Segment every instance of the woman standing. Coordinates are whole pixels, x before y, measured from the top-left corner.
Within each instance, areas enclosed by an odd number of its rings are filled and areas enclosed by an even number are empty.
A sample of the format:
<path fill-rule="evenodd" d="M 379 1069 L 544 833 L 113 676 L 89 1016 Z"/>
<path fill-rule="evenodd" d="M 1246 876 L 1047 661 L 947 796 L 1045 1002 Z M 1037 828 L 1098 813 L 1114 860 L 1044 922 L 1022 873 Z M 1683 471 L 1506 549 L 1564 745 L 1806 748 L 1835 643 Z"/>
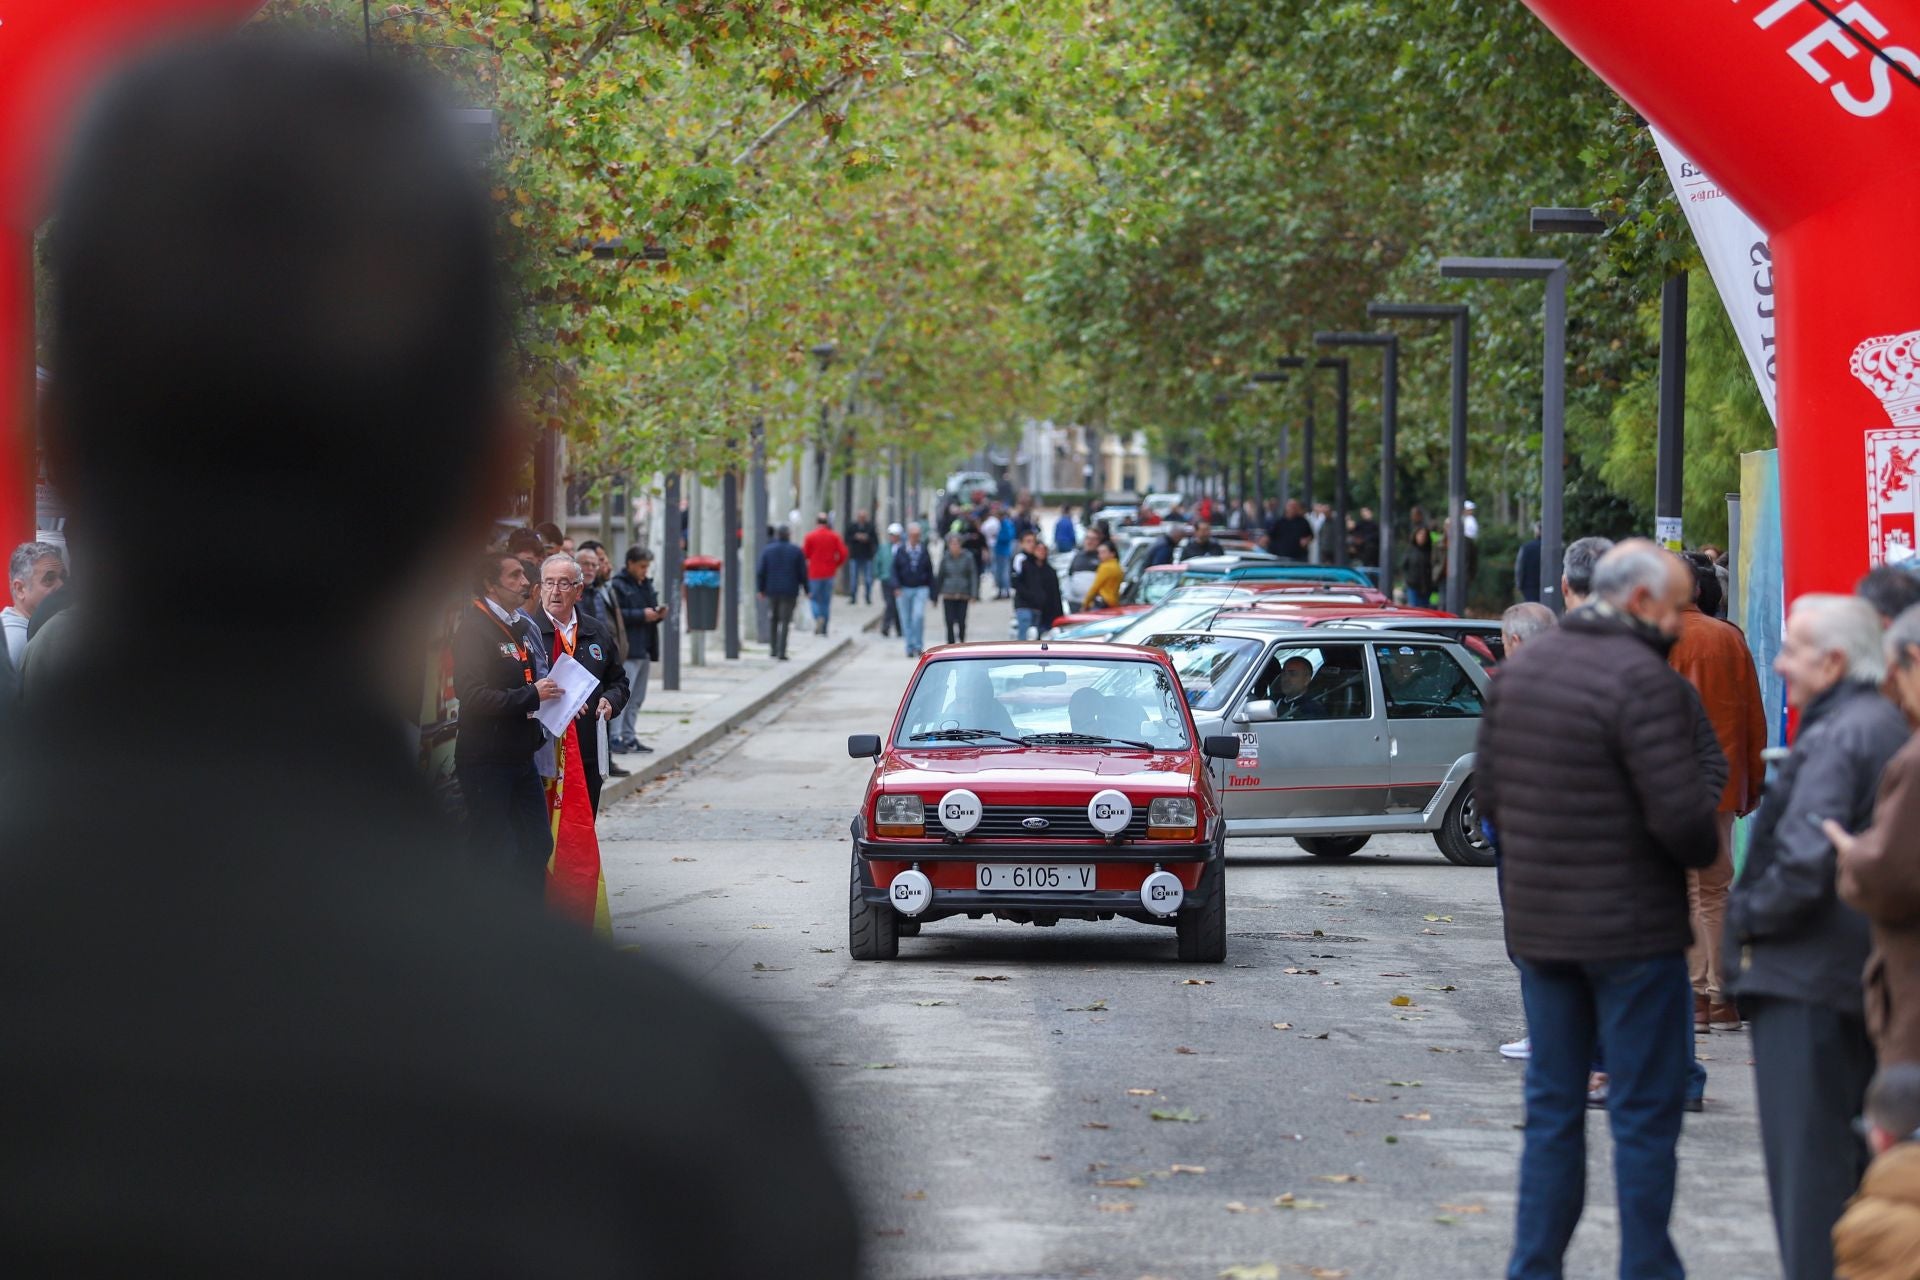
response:
<path fill-rule="evenodd" d="M 1410 536 L 1408 548 L 1403 554 L 1401 567 L 1409 604 L 1426 607 L 1430 604 L 1434 587 L 1433 552 L 1432 533 L 1428 527 L 1424 510 L 1416 505 L 1410 509 Z"/>
<path fill-rule="evenodd" d="M 1099 561 L 1092 584 L 1083 601 L 1083 609 L 1114 608 L 1119 604 L 1122 585 L 1122 573 L 1112 541 L 1108 539 L 1100 542 L 1098 548 Z"/>
<path fill-rule="evenodd" d="M 937 576 L 937 589 L 943 605 L 947 644 L 960 643 L 966 640 L 966 621 L 968 608 L 977 593 L 980 577 L 980 565 L 977 556 L 966 548 L 961 535 L 955 532 L 948 537 L 945 554 L 941 560 Z"/>

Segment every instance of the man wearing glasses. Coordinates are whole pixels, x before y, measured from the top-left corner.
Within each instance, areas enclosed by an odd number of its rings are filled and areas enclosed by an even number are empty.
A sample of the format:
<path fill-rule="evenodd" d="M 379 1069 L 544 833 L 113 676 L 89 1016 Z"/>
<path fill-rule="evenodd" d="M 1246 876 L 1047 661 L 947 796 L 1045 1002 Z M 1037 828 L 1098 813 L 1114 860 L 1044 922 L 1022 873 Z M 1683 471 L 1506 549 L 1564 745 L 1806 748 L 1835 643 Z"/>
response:
<path fill-rule="evenodd" d="M 597 721 L 609 721 L 620 713 L 628 698 L 628 684 L 611 635 L 606 626 L 577 608 L 585 585 L 581 566 L 570 553 L 551 554 L 540 566 L 540 607 L 534 618 L 549 664 L 557 663 L 562 656 L 570 656 L 599 680 L 599 687 L 582 708 L 574 725 L 586 787 L 592 810 L 597 812 L 603 778 L 598 748 Z"/>

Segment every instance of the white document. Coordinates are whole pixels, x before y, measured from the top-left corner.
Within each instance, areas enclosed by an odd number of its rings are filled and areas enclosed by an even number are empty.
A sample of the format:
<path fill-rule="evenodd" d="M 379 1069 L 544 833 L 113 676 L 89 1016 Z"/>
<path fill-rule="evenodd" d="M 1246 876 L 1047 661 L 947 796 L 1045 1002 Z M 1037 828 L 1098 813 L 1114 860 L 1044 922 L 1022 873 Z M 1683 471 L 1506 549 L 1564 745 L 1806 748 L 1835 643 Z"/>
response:
<path fill-rule="evenodd" d="M 559 698 L 541 703 L 535 718 L 556 738 L 563 738 L 570 723 L 598 688 L 600 680 L 571 656 L 563 653 L 553 665 L 547 676 L 559 685 L 562 692 Z"/>
<path fill-rule="evenodd" d="M 598 772 L 603 778 L 609 775 L 609 726 L 607 720 L 596 718 L 596 732 L 598 755 Z"/>

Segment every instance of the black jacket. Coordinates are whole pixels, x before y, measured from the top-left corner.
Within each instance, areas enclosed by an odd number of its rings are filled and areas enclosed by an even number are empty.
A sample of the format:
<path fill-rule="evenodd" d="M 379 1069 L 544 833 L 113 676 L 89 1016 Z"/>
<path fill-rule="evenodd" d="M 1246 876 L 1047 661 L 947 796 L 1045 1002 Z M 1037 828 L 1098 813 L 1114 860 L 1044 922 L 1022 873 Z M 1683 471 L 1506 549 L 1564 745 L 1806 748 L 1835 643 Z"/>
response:
<path fill-rule="evenodd" d="M 1863 831 L 1870 823 L 1881 771 L 1910 735 L 1904 717 L 1873 686 L 1848 680 L 1821 695 L 1803 714 L 1792 750 L 1770 781 L 1754 820 L 1747 859 L 1728 899 L 1724 938 L 1728 986 L 1739 996 L 1781 996 L 1825 1005 L 1858 1017 L 1864 1017 L 1861 976 L 1871 948 L 1867 921 L 1836 896 L 1836 854 L 1816 820 L 1830 817 L 1851 831 Z"/>
<path fill-rule="evenodd" d="M 1275 520 L 1268 528 L 1269 551 L 1274 555 L 1289 559 L 1306 559 L 1309 553 L 1308 548 L 1313 536 L 1312 524 L 1303 516 L 1283 516 Z"/>
<path fill-rule="evenodd" d="M 481 601 L 475 600 L 463 612 L 451 640 L 454 691 L 459 703 L 455 763 L 528 764 L 544 741 L 541 728 L 530 715 L 538 709 L 539 697 L 533 686 L 539 671 L 532 651 L 539 637 L 517 615 L 510 632 Z"/>
<path fill-rule="evenodd" d="M 1217 556 L 1225 554 L 1224 549 L 1219 542 L 1210 538 L 1203 542 L 1190 536 L 1181 546 L 1174 561 L 1180 563 L 1193 559 L 1206 556 Z"/>
<path fill-rule="evenodd" d="M 871 560 L 877 552 L 878 536 L 875 525 L 870 521 L 856 521 L 849 523 L 845 530 L 845 539 L 850 560 L 861 561 Z"/>
<path fill-rule="evenodd" d="M 174 638 L 188 652 L 222 652 L 223 696 L 209 700 L 191 681 L 124 681 L 124 629 L 107 624 L 22 733 L 32 749 L 0 763 L 0 1022 L 18 1030 L 0 1056 L 7 1138 L 0 1146 L 0 1260 L 9 1275 L 62 1271 L 198 1275 L 534 1274 L 563 1259 L 573 1275 L 843 1280 L 858 1273 L 856 1223 L 804 1084 L 761 1028 L 647 956 L 617 952 L 472 861 L 432 797 L 393 714 L 373 696 L 382 674 L 354 663 L 355 645 L 295 627 L 234 633 L 191 618 Z M 300 730 L 262 752 L 257 728 L 280 714 L 287 670 L 301 672 Z M 125 774 L 100 804 L 97 725 L 109 723 Z M 480 616 L 468 640 L 499 631 Z"/>
<path fill-rule="evenodd" d="M 591 762 L 595 755 L 588 747 L 595 737 L 595 715 L 599 699 L 605 697 L 609 702 L 616 717 L 624 709 L 630 692 L 624 669 L 619 663 L 612 639 L 605 626 L 576 609 L 577 624 L 573 659 L 599 678 L 600 685 L 575 717 L 583 748 Z M 543 609 L 535 615 L 543 648 L 551 657 L 555 650 L 555 626 L 550 616 Z"/>
<path fill-rule="evenodd" d="M 637 580 L 624 568 L 610 580 L 628 636 L 630 657 L 637 658 L 643 656 L 658 661 L 660 646 L 659 622 L 646 620 L 645 611 L 659 607 L 658 596 L 651 577 Z"/>
<path fill-rule="evenodd" d="M 924 542 L 916 547 L 904 542 L 894 549 L 892 575 L 896 588 L 932 587 L 934 582 L 934 564 L 932 556 Z"/>
<path fill-rule="evenodd" d="M 1477 742 L 1474 781 L 1479 812 L 1495 825 L 1501 854 L 1507 940 L 1514 956 L 1539 963 L 1629 960 L 1682 952 L 1692 939 L 1685 870 L 1711 865 L 1719 852 L 1715 810 L 1727 772 L 1696 694 L 1634 622 L 1602 606 L 1587 606 L 1569 613 L 1560 626 L 1532 640 L 1504 665 L 1491 687 Z"/>
<path fill-rule="evenodd" d="M 1013 606 L 1017 609 L 1031 609 L 1037 612 L 1040 629 L 1044 630 L 1051 627 L 1056 619 L 1065 613 L 1061 593 L 1059 579 L 1051 563 L 1030 555 L 1023 558 L 1013 576 Z"/>
<path fill-rule="evenodd" d="M 808 566 L 804 553 L 790 541 L 777 539 L 764 547 L 759 558 L 756 573 L 756 592 L 769 597 L 796 597 L 806 590 L 808 581 Z"/>

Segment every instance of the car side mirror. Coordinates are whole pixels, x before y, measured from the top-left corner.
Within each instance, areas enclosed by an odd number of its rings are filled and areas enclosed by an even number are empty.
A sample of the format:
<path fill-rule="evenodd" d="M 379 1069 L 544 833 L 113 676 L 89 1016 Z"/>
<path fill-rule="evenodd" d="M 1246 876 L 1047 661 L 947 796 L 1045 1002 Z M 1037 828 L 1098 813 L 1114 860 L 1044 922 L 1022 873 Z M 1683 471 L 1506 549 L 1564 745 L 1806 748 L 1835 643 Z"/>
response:
<path fill-rule="evenodd" d="M 877 758 L 881 753 L 881 740 L 878 734 L 855 734 L 849 736 L 847 742 L 848 755 L 852 758 Z"/>
<path fill-rule="evenodd" d="M 1240 749 L 1240 739 L 1233 735 L 1208 735 L 1203 739 L 1202 753 L 1205 757 L 1213 759 L 1237 759 Z"/>
<path fill-rule="evenodd" d="M 1242 724 L 1265 721 L 1276 721 L 1279 717 L 1274 702 L 1269 699 L 1252 699 L 1245 703 L 1241 712 L 1234 717 L 1234 722 Z"/>

